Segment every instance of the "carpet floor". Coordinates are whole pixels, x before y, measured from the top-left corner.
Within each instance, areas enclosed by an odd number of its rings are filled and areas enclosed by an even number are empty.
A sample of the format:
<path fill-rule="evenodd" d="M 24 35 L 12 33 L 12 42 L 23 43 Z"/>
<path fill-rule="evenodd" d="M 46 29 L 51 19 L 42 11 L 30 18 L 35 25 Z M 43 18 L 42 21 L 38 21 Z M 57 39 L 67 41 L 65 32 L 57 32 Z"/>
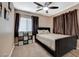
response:
<path fill-rule="evenodd" d="M 20 46 L 16 46 L 12 54 L 12 57 L 54 57 L 51 55 L 43 48 L 37 43 L 33 43 L 31 44 Z M 79 50 L 73 50 L 69 52 L 62 57 L 79 57 Z"/>

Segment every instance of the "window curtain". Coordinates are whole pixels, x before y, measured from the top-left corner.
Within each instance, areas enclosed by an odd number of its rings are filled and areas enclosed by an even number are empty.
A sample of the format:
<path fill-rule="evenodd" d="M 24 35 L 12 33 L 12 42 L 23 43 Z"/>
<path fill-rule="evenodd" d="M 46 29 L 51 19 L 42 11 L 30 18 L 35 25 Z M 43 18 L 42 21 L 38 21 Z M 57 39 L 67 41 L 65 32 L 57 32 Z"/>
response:
<path fill-rule="evenodd" d="M 64 34 L 64 25 L 63 14 L 62 15 L 55 17 L 54 16 L 53 23 L 53 32 L 56 33 L 60 34 Z"/>
<path fill-rule="evenodd" d="M 17 37 L 18 37 L 18 33 L 19 25 L 19 20 L 20 16 L 19 13 L 16 13 L 15 16 L 15 29 L 14 33 L 15 31 L 14 36 Z"/>
<path fill-rule="evenodd" d="M 66 34 L 69 35 L 67 34 L 72 35 L 72 32 L 73 28 L 72 30 L 73 25 L 72 21 L 73 23 L 71 12 L 68 13 L 64 14 L 64 19 L 65 23 L 63 24 L 65 24 L 65 28 L 64 32 L 66 33 L 63 34 Z"/>
<path fill-rule="evenodd" d="M 53 18 L 53 26 L 54 24 L 53 28 L 53 32 L 58 34 L 58 33 L 70 35 L 78 35 L 79 28 L 78 25 L 77 12 L 77 10 L 72 10 L 74 11 L 70 11 L 67 13 L 65 13 L 61 15 L 57 16 Z"/>
<path fill-rule="evenodd" d="M 35 35 L 39 32 L 37 30 L 39 25 L 38 22 L 39 24 L 38 19 L 39 21 L 39 17 L 35 16 L 32 16 L 32 31 L 33 35 Z"/>
<path fill-rule="evenodd" d="M 78 25 L 77 12 L 77 10 L 73 10 L 75 11 L 71 11 L 68 13 L 64 14 L 65 26 L 65 34 L 74 35 L 78 35 L 79 28 Z"/>

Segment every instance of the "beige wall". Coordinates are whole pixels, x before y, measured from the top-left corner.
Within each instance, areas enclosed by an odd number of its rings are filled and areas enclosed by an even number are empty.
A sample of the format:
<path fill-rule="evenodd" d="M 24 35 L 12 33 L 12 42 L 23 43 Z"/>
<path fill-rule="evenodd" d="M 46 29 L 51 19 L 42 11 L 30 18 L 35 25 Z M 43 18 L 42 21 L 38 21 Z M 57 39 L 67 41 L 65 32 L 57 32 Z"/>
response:
<path fill-rule="evenodd" d="M 53 22 L 53 18 L 52 17 L 40 16 L 39 17 L 39 27 L 50 27 L 51 31 L 52 34 L 52 32 L 53 24 L 52 26 Z"/>
<path fill-rule="evenodd" d="M 14 45 L 14 8 L 12 3 L 11 2 L 11 7 L 12 11 L 10 13 L 9 20 L 4 19 L 4 9 L 5 7 L 8 11 L 8 6 L 7 2 L 3 2 L 2 5 L 3 3 L 2 7 L 3 5 L 2 10 L 2 17 L 0 17 L 0 56 L 9 56 Z"/>
<path fill-rule="evenodd" d="M 39 27 L 50 27 L 51 29 L 51 33 L 52 31 L 52 26 L 53 28 L 52 23 L 53 25 L 52 21 L 53 23 L 53 18 L 51 17 L 41 15 L 32 13 L 19 10 L 14 11 L 17 13 L 19 13 L 23 16 L 29 15 L 30 16 L 34 15 L 32 16 L 38 16 L 39 18 Z"/>

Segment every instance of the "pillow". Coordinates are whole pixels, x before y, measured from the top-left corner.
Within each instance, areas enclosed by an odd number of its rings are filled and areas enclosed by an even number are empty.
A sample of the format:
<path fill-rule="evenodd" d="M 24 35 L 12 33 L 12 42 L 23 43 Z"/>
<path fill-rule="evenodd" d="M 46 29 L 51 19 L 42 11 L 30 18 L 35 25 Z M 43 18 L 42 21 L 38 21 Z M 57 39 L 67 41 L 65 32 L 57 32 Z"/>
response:
<path fill-rule="evenodd" d="M 49 31 L 47 30 L 43 30 L 43 33 L 49 33 Z"/>
<path fill-rule="evenodd" d="M 38 30 L 38 34 L 42 34 L 43 32 L 43 30 Z"/>
<path fill-rule="evenodd" d="M 50 32 L 47 30 L 38 30 L 38 34 L 48 34 Z"/>

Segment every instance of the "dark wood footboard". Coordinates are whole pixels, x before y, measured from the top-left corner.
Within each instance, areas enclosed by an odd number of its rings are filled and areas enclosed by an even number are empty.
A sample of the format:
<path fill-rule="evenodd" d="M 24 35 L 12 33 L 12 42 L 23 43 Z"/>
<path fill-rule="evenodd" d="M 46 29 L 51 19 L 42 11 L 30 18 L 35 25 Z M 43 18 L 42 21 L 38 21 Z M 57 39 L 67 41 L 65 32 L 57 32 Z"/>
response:
<path fill-rule="evenodd" d="M 55 51 L 51 50 L 49 47 L 42 43 L 37 39 L 36 38 L 36 42 L 37 42 L 45 49 L 51 54 L 56 57 L 61 57 L 62 56 L 73 49 L 76 49 L 77 43 L 77 36 L 71 36 L 73 37 L 69 37 L 58 39 L 55 41 Z"/>
<path fill-rule="evenodd" d="M 55 52 L 56 56 L 60 56 L 58 57 L 62 56 L 73 49 L 76 49 L 77 43 L 77 36 L 71 36 L 73 37 L 68 37 L 56 40 L 55 43 L 55 50 L 56 48 Z"/>

